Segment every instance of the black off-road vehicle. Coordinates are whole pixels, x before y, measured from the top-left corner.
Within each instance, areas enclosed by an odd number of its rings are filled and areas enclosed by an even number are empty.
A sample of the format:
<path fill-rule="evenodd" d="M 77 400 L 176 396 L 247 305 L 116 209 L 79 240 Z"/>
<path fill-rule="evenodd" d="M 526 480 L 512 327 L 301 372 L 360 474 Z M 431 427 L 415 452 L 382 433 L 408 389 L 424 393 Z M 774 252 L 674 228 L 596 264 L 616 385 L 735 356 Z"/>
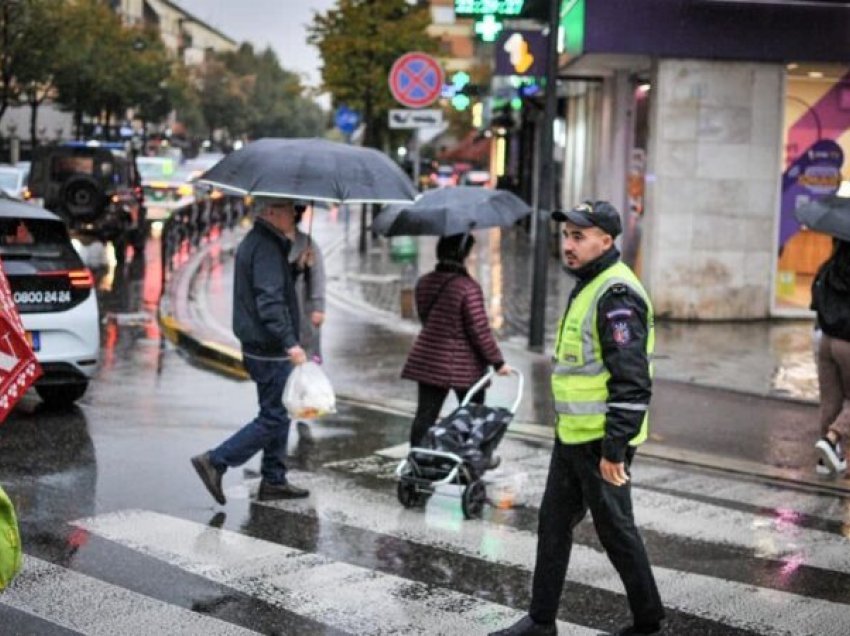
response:
<path fill-rule="evenodd" d="M 118 254 L 129 243 L 137 250 L 143 249 L 146 237 L 144 196 L 133 150 L 125 150 L 124 145 L 99 142 L 70 142 L 66 144 L 38 148 L 34 154 L 29 175 L 27 197 L 42 201 L 44 207 L 62 217 L 73 232 L 89 235 L 103 241 L 112 241 Z"/>

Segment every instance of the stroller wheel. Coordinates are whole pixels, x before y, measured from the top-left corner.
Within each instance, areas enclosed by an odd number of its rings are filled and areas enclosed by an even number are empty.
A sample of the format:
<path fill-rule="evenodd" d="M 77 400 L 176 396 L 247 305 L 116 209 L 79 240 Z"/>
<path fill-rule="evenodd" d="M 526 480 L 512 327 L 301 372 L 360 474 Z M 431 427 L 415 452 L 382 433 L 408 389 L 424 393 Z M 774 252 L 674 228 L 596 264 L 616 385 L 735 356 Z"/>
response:
<path fill-rule="evenodd" d="M 415 506 L 419 503 L 419 497 L 416 488 L 414 484 L 406 483 L 403 481 L 399 481 L 397 485 L 397 496 L 400 503 L 406 508 L 411 508 Z"/>
<path fill-rule="evenodd" d="M 486 499 L 486 488 L 483 482 L 479 480 L 475 480 L 465 487 L 462 494 L 461 503 L 463 513 L 466 519 L 480 518 Z"/>

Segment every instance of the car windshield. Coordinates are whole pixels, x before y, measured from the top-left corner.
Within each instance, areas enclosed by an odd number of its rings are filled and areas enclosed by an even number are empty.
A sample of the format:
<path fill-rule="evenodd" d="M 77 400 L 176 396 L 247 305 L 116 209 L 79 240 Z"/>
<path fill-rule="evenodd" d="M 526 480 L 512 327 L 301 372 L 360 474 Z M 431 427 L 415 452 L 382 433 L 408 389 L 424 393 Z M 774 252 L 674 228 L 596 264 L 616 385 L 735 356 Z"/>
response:
<path fill-rule="evenodd" d="M 21 173 L 16 170 L 2 170 L 0 173 L 0 188 L 7 190 L 14 191 L 18 189 L 22 177 Z"/>
<path fill-rule="evenodd" d="M 55 258 L 73 250 L 65 226 L 61 221 L 9 217 L 0 219 L 0 255 L 16 257 L 36 257 Z"/>
<path fill-rule="evenodd" d="M 174 160 L 169 158 L 162 158 L 146 157 L 137 159 L 137 164 L 138 170 L 143 180 L 153 180 L 172 179 L 177 169 Z"/>

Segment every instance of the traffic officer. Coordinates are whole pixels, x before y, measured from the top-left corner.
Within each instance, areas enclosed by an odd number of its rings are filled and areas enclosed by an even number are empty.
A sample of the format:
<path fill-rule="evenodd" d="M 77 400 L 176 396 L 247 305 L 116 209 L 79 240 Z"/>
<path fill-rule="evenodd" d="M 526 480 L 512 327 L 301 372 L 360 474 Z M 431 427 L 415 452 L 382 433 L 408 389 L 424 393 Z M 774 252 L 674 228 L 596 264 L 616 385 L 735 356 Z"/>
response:
<path fill-rule="evenodd" d="M 622 229 L 619 212 L 607 201 L 586 202 L 567 212 L 555 211 L 552 219 L 563 223 L 563 254 L 567 270 L 578 280 L 558 329 L 551 382 L 558 418 L 556 439 L 539 514 L 537 555 L 529 614 L 512 626 L 493 634 L 501 636 L 556 635 L 555 623 L 573 541 L 573 529 L 590 510 L 599 539 L 623 581 L 633 617 L 633 624 L 619 631 L 621 635 L 658 633 L 664 611 L 644 546 L 633 520 L 629 467 L 637 446 L 647 438 L 649 404 L 651 395 L 651 357 L 654 341 L 653 311 L 649 297 L 635 274 L 620 259 L 614 240 Z"/>

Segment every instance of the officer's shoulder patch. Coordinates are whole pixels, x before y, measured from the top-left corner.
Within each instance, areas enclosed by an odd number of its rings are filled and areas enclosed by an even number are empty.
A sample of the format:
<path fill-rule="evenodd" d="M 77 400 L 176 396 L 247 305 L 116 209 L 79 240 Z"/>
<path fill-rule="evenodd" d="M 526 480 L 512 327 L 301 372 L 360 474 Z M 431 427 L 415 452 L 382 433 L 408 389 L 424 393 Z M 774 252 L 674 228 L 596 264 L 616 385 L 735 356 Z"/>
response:
<path fill-rule="evenodd" d="M 614 322 L 612 333 L 615 343 L 620 346 L 624 346 L 630 343 L 632 339 L 632 333 L 627 322 L 624 321 Z"/>

